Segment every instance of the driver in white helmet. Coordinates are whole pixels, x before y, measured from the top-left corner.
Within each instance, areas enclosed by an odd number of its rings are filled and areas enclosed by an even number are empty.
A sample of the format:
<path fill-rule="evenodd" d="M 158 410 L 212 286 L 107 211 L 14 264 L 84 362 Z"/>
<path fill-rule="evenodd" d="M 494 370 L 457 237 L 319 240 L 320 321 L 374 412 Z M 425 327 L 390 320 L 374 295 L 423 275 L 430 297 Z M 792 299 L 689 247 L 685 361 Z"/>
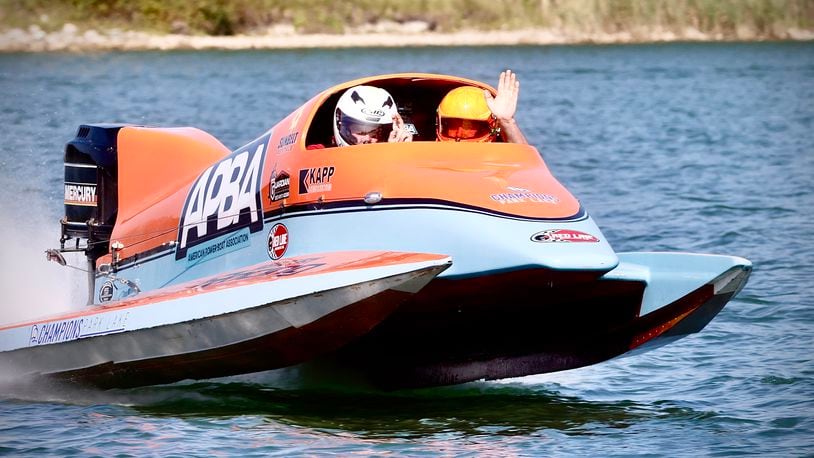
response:
<path fill-rule="evenodd" d="M 335 111 L 334 134 L 334 140 L 337 146 L 343 146 L 383 142 L 411 142 L 413 135 L 405 127 L 403 119 L 399 114 L 394 99 L 386 90 L 371 86 L 359 85 L 346 90 L 339 99 Z"/>

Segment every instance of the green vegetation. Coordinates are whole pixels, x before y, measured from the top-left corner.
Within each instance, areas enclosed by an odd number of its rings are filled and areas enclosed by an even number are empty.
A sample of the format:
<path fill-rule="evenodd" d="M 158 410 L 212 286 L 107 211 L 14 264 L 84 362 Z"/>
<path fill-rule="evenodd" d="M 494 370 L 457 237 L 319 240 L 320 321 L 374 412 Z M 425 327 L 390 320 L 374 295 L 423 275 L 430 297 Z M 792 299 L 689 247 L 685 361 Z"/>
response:
<path fill-rule="evenodd" d="M 351 0 L 335 2 L 328 0 L 0 0 L 0 29 L 37 25 L 46 31 L 55 30 L 69 22 L 83 28 L 110 28 L 195 34 L 228 35 L 243 33 L 262 33 L 271 25 L 288 24 L 303 33 L 327 32 L 338 33 L 351 31 L 354 27 L 386 21 L 396 22 L 423 21 L 434 31 L 449 32 L 463 29 L 500 30 L 523 28 L 556 28 L 575 32 L 592 33 L 653 30 L 680 32 L 691 27 L 701 32 L 737 37 L 740 31 L 747 31 L 756 36 L 772 38 L 791 28 L 810 30 L 814 27 L 814 1 L 810 0 Z"/>

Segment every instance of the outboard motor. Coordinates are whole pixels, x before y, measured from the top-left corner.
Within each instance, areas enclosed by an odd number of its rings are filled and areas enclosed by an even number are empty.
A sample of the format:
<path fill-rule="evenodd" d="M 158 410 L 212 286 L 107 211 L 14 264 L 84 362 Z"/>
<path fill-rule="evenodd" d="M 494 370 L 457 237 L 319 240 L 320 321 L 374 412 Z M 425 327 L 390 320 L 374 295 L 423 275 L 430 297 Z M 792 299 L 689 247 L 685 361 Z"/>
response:
<path fill-rule="evenodd" d="M 75 138 L 66 144 L 64 162 L 65 169 L 64 192 L 65 216 L 62 220 L 62 244 L 71 239 L 77 239 L 76 249 L 84 249 L 89 259 L 93 261 L 109 251 L 109 241 L 116 218 L 118 197 L 117 186 L 117 145 L 116 140 L 118 132 L 125 125 L 117 124 L 97 124 L 93 125 L 81 125 Z M 87 242 L 83 248 L 78 245 L 83 238 Z"/>
<path fill-rule="evenodd" d="M 117 135 L 124 124 L 90 124 L 80 126 L 74 139 L 66 144 L 64 159 L 64 195 L 65 215 L 61 222 L 60 252 L 71 252 L 84 251 L 88 261 L 89 285 L 89 303 L 92 299 L 95 277 L 95 261 L 110 250 L 110 238 L 116 219 L 118 207 L 118 176 Z M 65 264 L 64 257 L 50 249 L 48 253 L 49 258 Z M 66 241 L 75 240 L 75 245 L 66 247 Z"/>

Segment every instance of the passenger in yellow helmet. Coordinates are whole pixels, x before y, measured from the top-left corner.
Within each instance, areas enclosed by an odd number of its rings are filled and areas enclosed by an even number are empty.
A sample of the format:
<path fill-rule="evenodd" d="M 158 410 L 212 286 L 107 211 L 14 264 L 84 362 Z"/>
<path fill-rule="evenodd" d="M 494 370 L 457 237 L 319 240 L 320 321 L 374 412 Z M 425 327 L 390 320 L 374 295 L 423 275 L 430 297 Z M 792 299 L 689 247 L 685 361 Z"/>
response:
<path fill-rule="evenodd" d="M 442 99 L 437 111 L 437 137 L 439 141 L 454 141 L 481 142 L 494 141 L 501 132 L 507 142 L 526 144 L 528 143 L 514 118 L 519 92 L 519 82 L 510 69 L 500 74 L 497 92 L 494 97 L 489 91 L 472 86 L 464 86 L 453 89 Z"/>

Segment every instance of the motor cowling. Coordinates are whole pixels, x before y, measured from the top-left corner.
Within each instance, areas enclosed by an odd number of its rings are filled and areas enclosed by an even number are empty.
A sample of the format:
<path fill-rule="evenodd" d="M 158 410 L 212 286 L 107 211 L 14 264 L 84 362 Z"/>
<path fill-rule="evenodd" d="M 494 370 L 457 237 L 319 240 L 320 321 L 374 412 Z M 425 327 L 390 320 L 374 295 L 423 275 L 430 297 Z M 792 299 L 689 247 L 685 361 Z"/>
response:
<path fill-rule="evenodd" d="M 118 170 L 117 165 L 117 134 L 124 124 L 89 124 L 80 126 L 74 139 L 66 144 L 64 160 L 64 194 L 65 216 L 62 220 L 62 243 L 70 239 L 77 239 L 77 247 L 81 239 L 86 240 L 85 251 L 90 259 L 108 252 L 110 236 L 116 219 L 118 198 L 117 185 Z"/>

